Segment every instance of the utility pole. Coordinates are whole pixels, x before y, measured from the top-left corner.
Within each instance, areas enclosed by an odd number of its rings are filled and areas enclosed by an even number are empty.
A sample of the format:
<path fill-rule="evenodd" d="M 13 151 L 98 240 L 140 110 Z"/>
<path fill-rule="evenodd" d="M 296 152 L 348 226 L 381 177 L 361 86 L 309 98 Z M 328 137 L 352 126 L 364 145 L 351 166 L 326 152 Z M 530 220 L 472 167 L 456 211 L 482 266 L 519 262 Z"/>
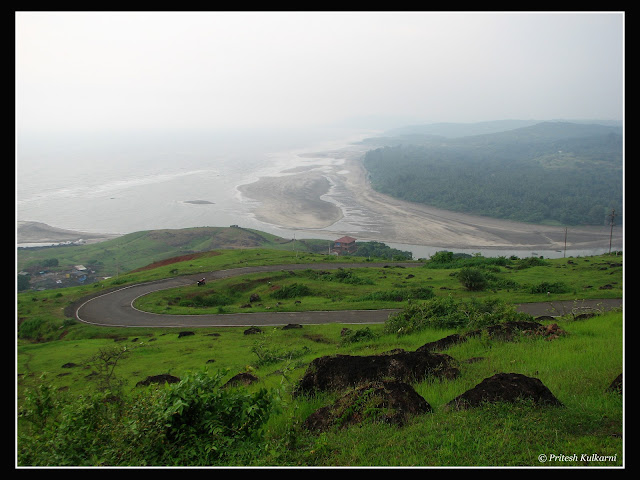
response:
<path fill-rule="evenodd" d="M 613 228 L 615 224 L 615 216 L 616 218 L 615 209 L 614 208 L 611 213 L 608 217 L 610 218 L 610 237 L 609 254 L 611 254 L 612 242 L 612 236 Z"/>
<path fill-rule="evenodd" d="M 567 227 L 565 227 L 565 231 L 564 246 L 564 252 L 563 257 L 567 258 L 566 257 L 567 236 Z"/>

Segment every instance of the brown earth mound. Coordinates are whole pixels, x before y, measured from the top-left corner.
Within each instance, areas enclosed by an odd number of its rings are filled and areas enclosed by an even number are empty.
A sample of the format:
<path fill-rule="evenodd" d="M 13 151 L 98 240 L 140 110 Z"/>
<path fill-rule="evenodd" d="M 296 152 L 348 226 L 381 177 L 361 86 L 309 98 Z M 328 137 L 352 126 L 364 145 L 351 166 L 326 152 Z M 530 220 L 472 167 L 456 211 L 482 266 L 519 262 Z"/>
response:
<path fill-rule="evenodd" d="M 446 409 L 455 409 L 460 410 L 481 405 L 485 403 L 506 402 L 513 403 L 522 400 L 530 400 L 539 405 L 562 406 L 562 404 L 539 379 L 515 373 L 499 373 L 491 377 L 485 379 L 475 387 L 455 398 L 446 405 Z"/>
<path fill-rule="evenodd" d="M 324 431 L 334 426 L 341 428 L 366 421 L 377 421 L 400 426 L 404 425 L 410 416 L 432 412 L 432 407 L 408 384 L 396 381 L 383 381 L 361 385 L 350 391 L 337 400 L 334 404 L 320 408 L 309 416 L 302 425 L 309 430 Z"/>
<path fill-rule="evenodd" d="M 353 387 L 363 383 L 379 381 L 390 379 L 406 382 L 418 381 L 427 377 L 454 378 L 458 375 L 459 371 L 454 365 L 456 361 L 448 355 L 428 352 L 410 352 L 402 351 L 397 353 L 368 356 L 356 356 L 344 355 L 326 356 L 314 359 L 310 364 L 295 390 L 293 395 L 306 394 L 312 394 L 317 391 L 340 390 Z"/>

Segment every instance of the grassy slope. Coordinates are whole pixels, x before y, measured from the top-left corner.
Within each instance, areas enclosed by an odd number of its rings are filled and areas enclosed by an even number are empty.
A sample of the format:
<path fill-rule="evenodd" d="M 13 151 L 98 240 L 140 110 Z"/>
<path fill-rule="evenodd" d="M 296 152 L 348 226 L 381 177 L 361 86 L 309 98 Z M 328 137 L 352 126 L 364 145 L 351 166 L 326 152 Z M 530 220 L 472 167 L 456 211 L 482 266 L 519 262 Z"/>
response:
<path fill-rule="evenodd" d="M 117 273 L 136 269 L 158 261 L 182 255 L 224 248 L 263 248 L 284 249 L 291 248 L 290 241 L 267 233 L 249 229 L 232 227 L 196 227 L 198 228 L 143 231 L 129 234 L 113 239 L 93 244 L 78 246 L 62 246 L 22 249 L 18 250 L 18 270 L 23 270 L 35 265 L 41 264 L 43 260 L 57 258 L 59 262 L 58 270 L 63 270 L 77 264 L 94 265 L 102 276 L 111 276 Z M 304 244 L 298 241 L 295 246 L 299 249 L 304 249 Z"/>
<path fill-rule="evenodd" d="M 402 429 L 381 425 L 367 425 L 317 436 L 306 435 L 294 426 L 330 400 L 330 396 L 292 403 L 270 421 L 268 435 L 274 446 L 271 450 L 250 460 L 260 465 L 540 465 L 536 456 L 541 453 L 594 453 L 617 456 L 619 465 L 622 461 L 622 407 L 620 398 L 602 392 L 622 370 L 622 313 L 616 313 L 582 322 L 564 320 L 559 324 L 571 334 L 553 342 L 538 340 L 512 344 L 478 339 L 446 351 L 459 361 L 482 356 L 481 363 L 463 364 L 461 378 L 448 382 L 421 382 L 413 387 L 434 407 L 435 413 L 417 419 Z M 405 337 L 382 335 L 374 340 L 351 345 L 341 342 L 341 325 L 309 326 L 296 330 L 269 329 L 259 336 L 244 335 L 242 328 L 198 329 L 195 336 L 179 338 L 176 329 L 108 329 L 85 326 L 65 321 L 64 307 L 79 298 L 114 284 L 106 283 L 53 291 L 24 293 L 18 296 L 19 321 L 41 318 L 52 324 L 48 338 L 59 339 L 43 343 L 18 341 L 17 365 L 19 398 L 26 387 L 38 384 L 43 373 L 57 388 L 78 394 L 96 388 L 87 371 L 88 359 L 102 349 L 125 345 L 132 349 L 132 356 L 118 366 L 117 375 L 126 381 L 129 389 L 149 375 L 168 373 L 178 376 L 207 366 L 210 370 L 228 369 L 228 377 L 242 371 L 252 371 L 261 379 L 259 386 L 273 387 L 294 385 L 314 357 L 339 353 L 366 355 L 398 348 L 410 350 L 454 332 L 431 330 Z M 498 371 L 512 371 L 540 378 L 567 407 L 559 411 L 520 407 L 494 407 L 468 412 L 444 413 L 443 404 Z M 622 296 L 622 268 L 605 266 L 612 262 L 621 263 L 623 259 L 604 256 L 550 261 L 551 266 L 530 268 L 520 273 L 531 281 L 560 279 L 572 285 L 572 295 L 607 294 Z M 121 276 L 117 282 L 136 282 L 166 276 L 172 269 L 184 274 L 261 263 L 314 262 L 329 257 L 267 249 L 263 250 L 230 250 L 199 258 L 200 262 L 185 262 Z M 420 281 L 456 289 L 436 292 L 469 296 L 452 283 L 451 270 L 420 270 Z M 302 353 L 297 358 L 261 365 L 257 353 Z M 405 272 L 395 272 L 390 282 L 406 282 Z M 615 284 L 615 290 L 597 290 L 602 284 Z M 375 325 L 370 328 L 379 335 L 383 326 Z M 295 432 L 295 449 L 287 443 Z M 78 366 L 64 368 L 69 362 Z"/>

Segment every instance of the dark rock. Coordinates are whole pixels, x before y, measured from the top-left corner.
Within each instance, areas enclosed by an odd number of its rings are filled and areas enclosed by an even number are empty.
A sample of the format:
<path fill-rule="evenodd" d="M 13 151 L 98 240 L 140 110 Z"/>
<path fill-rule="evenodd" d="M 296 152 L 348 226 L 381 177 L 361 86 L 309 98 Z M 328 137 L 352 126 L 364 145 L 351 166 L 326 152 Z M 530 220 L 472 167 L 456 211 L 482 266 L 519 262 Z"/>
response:
<path fill-rule="evenodd" d="M 486 328 L 486 330 L 490 338 L 504 340 L 513 340 L 520 332 L 534 331 L 542 326 L 540 323 L 531 321 L 511 321 L 492 325 Z"/>
<path fill-rule="evenodd" d="M 490 403 L 503 402 L 514 403 L 521 400 L 531 400 L 538 405 L 562 406 L 562 404 L 539 379 L 515 373 L 499 373 L 491 377 L 485 379 L 475 387 L 462 394 L 447 404 L 446 409 L 463 409 L 480 406 L 485 402 Z"/>
<path fill-rule="evenodd" d="M 312 394 L 317 391 L 333 391 L 351 388 L 360 384 L 391 379 L 406 382 L 420 381 L 428 377 L 453 379 L 459 374 L 459 370 L 454 366 L 455 362 L 453 358 L 448 355 L 428 352 L 409 352 L 403 351 L 386 355 L 359 356 L 341 355 L 319 357 L 312 361 L 307 370 L 294 391 L 294 395 L 305 394 Z"/>
<path fill-rule="evenodd" d="M 260 328 L 253 326 L 244 331 L 244 335 L 258 334 L 263 332 L 262 331 Z"/>
<path fill-rule="evenodd" d="M 179 332 L 178 338 L 181 338 L 187 336 L 195 335 L 195 332 L 191 331 L 181 331 L 183 332 Z"/>
<path fill-rule="evenodd" d="M 426 344 L 418 348 L 417 351 L 422 351 L 426 352 L 437 351 L 445 350 L 451 346 L 456 344 L 465 342 L 468 339 L 464 336 L 459 334 L 453 334 L 439 340 L 432 342 Z"/>
<path fill-rule="evenodd" d="M 169 374 L 160 374 L 162 375 L 148 376 L 145 380 L 137 382 L 136 386 L 147 386 L 153 383 L 159 384 L 168 383 L 178 383 L 180 380 L 180 378 L 173 376 Z"/>
<path fill-rule="evenodd" d="M 243 372 L 236 375 L 226 382 L 223 387 L 230 387 L 240 385 L 249 385 L 258 381 L 258 377 L 249 373 Z"/>
<path fill-rule="evenodd" d="M 622 372 L 609 386 L 606 391 L 611 392 L 616 392 L 622 394 L 623 385 L 622 380 Z"/>
<path fill-rule="evenodd" d="M 432 412 L 432 407 L 408 384 L 397 381 L 384 381 L 380 382 L 373 382 L 361 385 L 348 392 L 331 405 L 321 408 L 310 415 L 305 421 L 303 425 L 307 430 L 324 431 L 334 426 L 341 428 L 366 421 L 377 421 L 402 426 L 407 422 L 410 416 Z"/>
<path fill-rule="evenodd" d="M 294 329 L 301 329 L 302 327 L 302 325 L 298 324 L 287 324 L 282 327 L 283 330 Z"/>

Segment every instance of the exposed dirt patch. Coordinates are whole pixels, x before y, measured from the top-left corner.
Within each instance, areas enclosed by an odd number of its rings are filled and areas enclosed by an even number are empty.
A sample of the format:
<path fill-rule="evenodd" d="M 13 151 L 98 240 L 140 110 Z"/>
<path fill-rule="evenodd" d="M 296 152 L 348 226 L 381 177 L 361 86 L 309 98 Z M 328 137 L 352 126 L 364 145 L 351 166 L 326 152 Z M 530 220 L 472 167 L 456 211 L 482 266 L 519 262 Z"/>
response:
<path fill-rule="evenodd" d="M 144 267 L 139 268 L 131 271 L 133 272 L 137 272 L 154 269 L 159 267 L 181 262 L 188 261 L 200 258 L 205 257 L 220 255 L 220 252 L 202 252 L 198 253 L 188 254 L 167 259 L 155 262 Z"/>

